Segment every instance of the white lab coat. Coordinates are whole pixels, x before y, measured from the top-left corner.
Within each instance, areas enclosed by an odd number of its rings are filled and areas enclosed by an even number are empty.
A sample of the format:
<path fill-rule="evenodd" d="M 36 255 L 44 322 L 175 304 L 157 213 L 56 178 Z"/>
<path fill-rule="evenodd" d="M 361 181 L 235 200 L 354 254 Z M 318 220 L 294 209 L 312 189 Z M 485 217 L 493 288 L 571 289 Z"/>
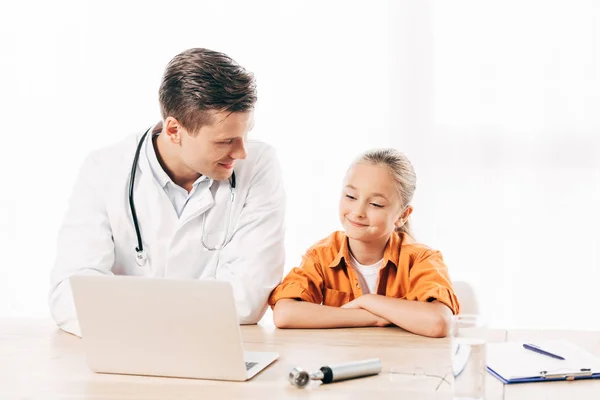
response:
<path fill-rule="evenodd" d="M 257 141 L 247 141 L 247 159 L 236 161 L 236 191 L 234 203 L 230 202 L 231 191 L 229 181 L 215 181 L 208 192 L 202 196 L 190 199 L 179 219 L 167 195 L 152 174 L 145 150 L 147 146 L 142 146 L 135 180 L 134 197 L 144 249 L 148 258 L 146 265 L 140 268 L 135 261 L 137 241 L 128 201 L 128 192 L 131 166 L 140 135 L 131 136 L 122 142 L 95 152 L 87 157 L 77 179 L 66 216 L 59 233 L 56 263 L 51 275 L 50 308 L 52 317 L 63 330 L 81 336 L 68 278 L 74 274 L 123 275 L 200 279 L 217 279 L 229 281 L 232 285 L 240 324 L 256 323 L 264 314 L 269 293 L 282 279 L 284 259 L 284 191 L 279 164 L 272 147 Z M 226 237 L 232 240 L 221 250 L 207 252 L 202 245 L 202 215 L 207 212 L 205 241 L 208 247 L 215 247 L 222 242 L 229 209 L 232 213 Z"/>

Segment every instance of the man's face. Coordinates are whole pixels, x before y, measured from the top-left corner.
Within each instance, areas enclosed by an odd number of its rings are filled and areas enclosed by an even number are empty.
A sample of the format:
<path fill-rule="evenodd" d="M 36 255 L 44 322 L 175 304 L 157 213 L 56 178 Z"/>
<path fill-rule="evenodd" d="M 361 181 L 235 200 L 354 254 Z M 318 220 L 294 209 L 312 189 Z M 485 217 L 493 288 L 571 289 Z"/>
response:
<path fill-rule="evenodd" d="M 197 133 L 193 135 L 186 131 L 182 132 L 180 157 L 182 163 L 195 172 L 217 180 L 225 180 L 231 176 L 236 160 L 245 159 L 247 155 L 245 145 L 248 132 L 252 129 L 254 121 L 254 112 L 223 112 L 211 111 L 212 117 L 211 122 L 201 127 Z"/>

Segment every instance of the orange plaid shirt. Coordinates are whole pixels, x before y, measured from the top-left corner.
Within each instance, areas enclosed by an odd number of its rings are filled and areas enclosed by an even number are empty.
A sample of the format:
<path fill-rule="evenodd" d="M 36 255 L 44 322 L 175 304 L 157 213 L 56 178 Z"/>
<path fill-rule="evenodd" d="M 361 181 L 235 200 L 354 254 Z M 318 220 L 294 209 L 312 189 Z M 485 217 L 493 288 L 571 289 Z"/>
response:
<path fill-rule="evenodd" d="M 364 294 L 356 272 L 349 264 L 350 256 L 347 237 L 344 232 L 337 231 L 310 248 L 303 257 L 302 264 L 291 270 L 280 285 L 274 289 L 269 298 L 269 305 L 273 308 L 278 300 L 286 298 L 339 307 Z M 439 251 L 435 251 L 424 245 L 416 243 L 409 235 L 394 232 L 385 248 L 377 286 L 377 294 L 403 299 L 419 301 L 429 301 L 436 300 L 448 306 L 455 315 L 459 312 L 459 303 L 452 287 L 447 268 Z"/>

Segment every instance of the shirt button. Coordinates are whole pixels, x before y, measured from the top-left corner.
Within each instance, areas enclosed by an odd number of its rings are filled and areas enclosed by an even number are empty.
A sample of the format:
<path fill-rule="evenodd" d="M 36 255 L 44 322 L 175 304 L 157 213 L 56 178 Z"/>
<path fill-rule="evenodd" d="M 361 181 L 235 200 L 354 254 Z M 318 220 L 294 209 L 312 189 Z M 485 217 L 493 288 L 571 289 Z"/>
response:
<path fill-rule="evenodd" d="M 360 288 L 360 285 L 357 281 L 356 283 L 356 287 L 359 288 Z"/>

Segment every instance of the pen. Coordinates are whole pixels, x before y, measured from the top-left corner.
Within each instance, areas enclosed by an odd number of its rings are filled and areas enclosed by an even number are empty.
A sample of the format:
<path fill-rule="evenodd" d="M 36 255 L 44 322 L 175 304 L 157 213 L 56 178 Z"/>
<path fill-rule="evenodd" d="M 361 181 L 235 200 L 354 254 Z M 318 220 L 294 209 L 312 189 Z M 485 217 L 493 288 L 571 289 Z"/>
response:
<path fill-rule="evenodd" d="M 551 353 L 547 351 L 543 350 L 539 347 L 535 345 L 531 344 L 522 344 L 525 349 L 533 351 L 537 353 L 561 360 L 565 360 L 565 358 L 559 355 Z"/>

